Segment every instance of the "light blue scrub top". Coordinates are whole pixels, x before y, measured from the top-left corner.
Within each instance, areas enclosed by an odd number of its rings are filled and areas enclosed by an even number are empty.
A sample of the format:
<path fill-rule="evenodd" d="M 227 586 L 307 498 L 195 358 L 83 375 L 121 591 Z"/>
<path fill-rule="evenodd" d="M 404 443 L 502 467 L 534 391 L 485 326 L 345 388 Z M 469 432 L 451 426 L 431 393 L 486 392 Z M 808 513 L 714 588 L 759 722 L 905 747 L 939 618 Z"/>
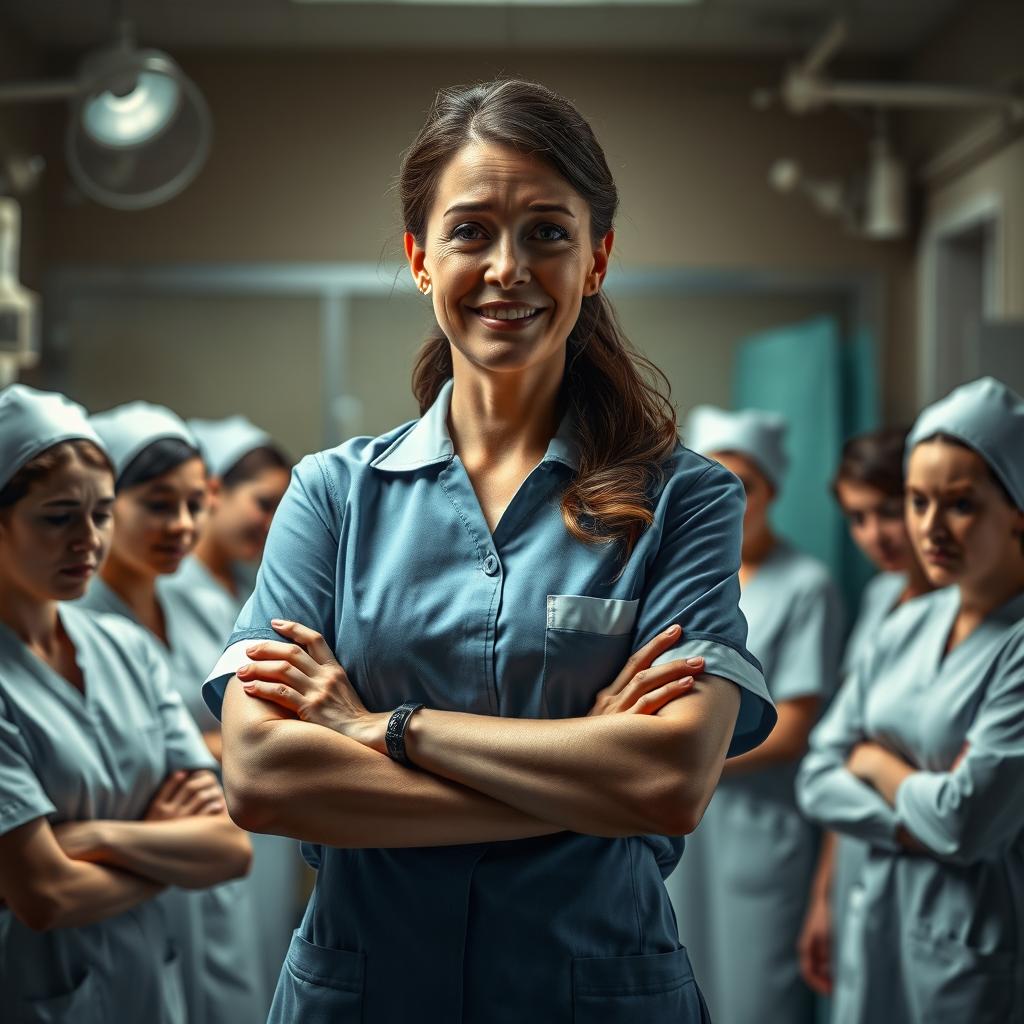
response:
<path fill-rule="evenodd" d="M 801 979 L 795 949 L 805 912 L 817 851 L 818 829 L 806 821 L 795 807 L 796 762 L 765 766 L 722 779 L 698 828 L 689 838 L 681 862 L 667 883 L 680 925 L 680 939 L 689 950 L 713 1019 L 721 1024 L 758 1024 L 768 1018 L 789 1024 L 812 1024 L 815 1012 L 813 993 Z M 739 604 L 749 624 L 749 647 L 762 664 L 774 702 L 815 696 L 826 702 L 837 686 L 843 623 L 841 601 L 824 564 L 780 541 L 743 589 Z"/>
<path fill-rule="evenodd" d="M 257 962 L 260 955 L 254 893 L 243 877 L 200 890 L 171 890 L 165 894 L 173 932 L 182 949 L 184 978 L 190 1024 L 247 1024 L 264 1016 L 270 1000 Z M 219 728 L 219 724 L 206 707 L 193 711 L 196 691 L 205 672 L 195 656 L 205 654 L 204 639 L 210 628 L 201 621 L 202 604 L 182 601 L 177 593 L 158 587 L 157 595 L 164 614 L 170 650 L 150 634 L 152 645 L 166 663 L 166 672 L 177 691 L 191 695 L 191 713 L 201 712 L 200 728 Z M 137 622 L 131 608 L 99 577 L 95 577 L 79 604 Z M 211 757 L 209 767 L 220 775 L 220 767 Z"/>
<path fill-rule="evenodd" d="M 843 656 L 842 678 L 853 672 L 859 660 L 867 656 L 878 635 L 883 622 L 895 609 L 908 581 L 905 573 L 882 572 L 871 578 L 865 587 L 861 597 L 857 618 L 849 634 Z M 842 957 L 841 943 L 844 930 L 845 911 L 867 855 L 868 844 L 848 834 L 837 833 L 832 878 L 829 896 L 831 913 L 833 976 L 837 973 Z"/>
<path fill-rule="evenodd" d="M 869 655 L 860 661 L 814 734 L 799 775 L 798 793 L 802 809 L 827 827 L 859 837 L 871 846 L 846 908 L 832 1019 L 842 1024 L 888 1020 L 920 1024 L 950 1021 L 1018 1022 L 1024 1019 L 1024 670 L 1024 593 L 990 614 L 979 627 L 947 655 L 944 648 L 959 609 L 959 590 L 949 588 L 908 601 L 887 618 Z M 851 749 L 862 739 L 878 741 L 918 768 L 897 790 L 895 808 L 844 768 Z M 932 852 L 908 853 L 896 840 L 901 825 Z"/>
<path fill-rule="evenodd" d="M 323 633 L 368 709 L 380 712 L 412 699 L 434 708 L 521 718 L 581 717 L 635 649 L 678 620 L 685 636 L 663 659 L 701 654 L 710 673 L 736 681 L 742 702 L 729 753 L 738 754 L 762 742 L 776 715 L 756 660 L 746 650 L 737 579 L 743 506 L 742 485 L 721 466 L 678 446 L 666 465 L 664 484 L 653 488 L 654 520 L 622 569 L 615 547 L 583 544 L 568 533 L 561 516 L 559 498 L 578 466 L 573 424 L 566 416 L 542 459 L 517 491 L 492 534 L 446 428 L 451 381 L 422 418 L 375 439 L 359 438 L 301 461 L 275 517 L 254 594 L 239 617 L 230 645 L 203 690 L 218 713 L 224 688 L 254 638 L 276 638 L 271 618 L 294 619 Z M 575 1021 L 699 1020 L 699 1000 L 662 880 L 678 861 L 684 840 L 654 835 L 615 839 L 565 833 L 511 842 L 408 849 L 338 849 L 304 844 L 305 857 L 318 871 L 316 886 L 280 977 L 271 1021 L 396 1023 L 419 1019 L 476 1022 L 571 1021 Z"/>
<path fill-rule="evenodd" d="M 146 633 L 117 616 L 98 615 L 66 604 L 58 610 L 84 678 L 84 694 L 30 652 L 8 628 L 0 623 L 0 834 L 43 816 L 52 824 L 95 819 L 140 820 L 161 784 L 172 771 L 211 768 L 214 763 L 176 693 L 169 685 L 165 663 Z M 4 1020 L 76 1024 L 102 1024 L 115 1020 L 185 1024 L 180 967 L 171 949 L 161 900 L 149 900 L 125 912 L 87 926 L 36 932 L 21 924 L 7 908 L 0 908 L 0 1013 Z"/>
<path fill-rule="evenodd" d="M 223 955 L 231 954 L 238 963 L 233 973 L 243 969 L 249 977 L 261 980 L 260 991 L 266 1004 L 260 1019 L 264 1018 L 298 916 L 300 884 L 304 867 L 296 840 L 273 835 L 252 834 L 253 858 L 249 876 L 232 886 L 248 889 L 246 895 L 234 901 L 247 907 L 251 920 L 250 935 L 244 936 L 239 922 L 227 914 L 221 916 L 229 933 L 220 946 Z M 187 640 L 187 670 L 180 675 L 182 689 L 186 690 L 190 707 L 204 729 L 219 728 L 219 722 L 204 703 L 198 683 L 221 654 L 238 615 L 252 589 L 247 565 L 236 567 L 235 574 L 240 597 L 231 594 L 196 555 L 185 558 L 177 572 L 159 579 L 156 586 L 162 602 L 174 609 L 174 620 Z"/>

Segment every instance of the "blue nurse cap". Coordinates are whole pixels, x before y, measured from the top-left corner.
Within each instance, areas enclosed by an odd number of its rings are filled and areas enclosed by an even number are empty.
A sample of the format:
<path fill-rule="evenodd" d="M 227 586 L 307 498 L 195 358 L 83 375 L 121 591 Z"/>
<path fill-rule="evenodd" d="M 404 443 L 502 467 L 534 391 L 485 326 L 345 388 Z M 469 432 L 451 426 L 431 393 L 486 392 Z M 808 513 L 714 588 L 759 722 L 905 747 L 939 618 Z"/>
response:
<path fill-rule="evenodd" d="M 684 433 L 687 446 L 702 454 L 732 451 L 748 456 L 755 462 L 775 488 L 779 488 L 788 464 L 784 444 L 788 425 L 786 419 L 778 413 L 758 410 L 729 411 L 708 405 L 694 407 L 688 418 Z"/>
<path fill-rule="evenodd" d="M 908 436 L 905 452 L 908 459 L 915 446 L 939 434 L 945 434 L 963 442 L 983 458 L 1003 485 L 1018 508 L 1024 510 L 1024 399 L 1001 381 L 991 377 L 983 377 L 953 390 L 949 395 L 927 407 L 920 413 Z"/>
<path fill-rule="evenodd" d="M 119 478 L 135 457 L 151 444 L 159 440 L 178 439 L 198 450 L 197 440 L 183 420 L 167 408 L 142 401 L 134 401 L 93 416 L 90 422 L 103 441 L 114 463 L 116 477 Z"/>
<path fill-rule="evenodd" d="M 58 393 L 41 391 L 19 384 L 13 384 L 0 391 L 0 488 L 6 485 L 20 468 L 47 449 L 69 440 L 88 440 L 105 452 L 106 447 L 90 423 L 84 408 Z"/>
<path fill-rule="evenodd" d="M 222 477 L 246 455 L 256 449 L 273 445 L 272 437 L 243 416 L 236 415 L 218 420 L 190 419 L 187 424 L 199 442 L 199 446 L 211 476 Z"/>

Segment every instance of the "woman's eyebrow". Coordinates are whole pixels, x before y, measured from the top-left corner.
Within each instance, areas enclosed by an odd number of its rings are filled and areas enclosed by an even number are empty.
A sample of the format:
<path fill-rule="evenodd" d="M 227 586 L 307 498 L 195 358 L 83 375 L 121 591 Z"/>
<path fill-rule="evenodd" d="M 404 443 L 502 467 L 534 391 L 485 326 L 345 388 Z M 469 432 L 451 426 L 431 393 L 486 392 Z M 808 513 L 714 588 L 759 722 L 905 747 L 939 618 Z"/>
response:
<path fill-rule="evenodd" d="M 467 202 L 453 205 L 445 211 L 444 216 L 456 213 L 466 213 L 485 212 L 493 209 L 493 204 L 485 202 Z M 532 212 L 549 212 L 561 213 L 576 221 L 575 216 L 569 208 L 560 203 L 530 203 L 528 209 Z"/>

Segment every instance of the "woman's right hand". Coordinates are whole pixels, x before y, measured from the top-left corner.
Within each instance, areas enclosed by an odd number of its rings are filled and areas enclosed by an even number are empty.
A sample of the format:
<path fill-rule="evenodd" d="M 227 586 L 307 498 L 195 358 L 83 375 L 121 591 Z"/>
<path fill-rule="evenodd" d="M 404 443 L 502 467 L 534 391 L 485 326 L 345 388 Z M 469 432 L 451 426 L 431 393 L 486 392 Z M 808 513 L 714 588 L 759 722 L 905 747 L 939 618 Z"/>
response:
<path fill-rule="evenodd" d="M 223 794 L 216 776 L 208 770 L 171 772 L 152 799 L 144 816 L 145 821 L 159 821 L 199 815 L 214 815 L 226 810 Z"/>
<path fill-rule="evenodd" d="M 811 898 L 799 938 L 797 948 L 801 974 L 805 982 L 815 991 L 823 995 L 830 995 L 833 987 L 831 958 L 832 954 L 832 928 L 831 913 L 828 896 L 815 894 Z"/>
<path fill-rule="evenodd" d="M 631 656 L 615 680 L 599 692 L 587 717 L 621 713 L 654 714 L 671 701 L 693 691 L 694 677 L 704 670 L 704 659 L 697 657 L 670 661 L 651 668 L 653 661 L 662 653 L 677 644 L 682 632 L 678 625 L 674 625 L 656 636 Z"/>

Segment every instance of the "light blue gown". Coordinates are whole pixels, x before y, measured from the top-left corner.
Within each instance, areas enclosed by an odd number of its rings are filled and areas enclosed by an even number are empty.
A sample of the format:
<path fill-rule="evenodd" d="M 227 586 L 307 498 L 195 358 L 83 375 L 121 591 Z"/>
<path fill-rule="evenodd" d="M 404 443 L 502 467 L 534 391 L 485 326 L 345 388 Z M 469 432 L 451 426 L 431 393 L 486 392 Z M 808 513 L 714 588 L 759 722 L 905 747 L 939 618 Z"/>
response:
<path fill-rule="evenodd" d="M 190 1024 L 247 1024 L 265 1019 L 270 1000 L 260 965 L 259 938 L 252 890 L 247 879 L 238 879 L 195 892 L 178 890 L 168 893 L 175 930 L 183 934 L 182 944 L 190 946 L 192 967 L 185 976 Z M 207 632 L 195 607 L 177 599 L 175 594 L 160 587 L 157 595 L 164 613 L 170 648 L 165 647 L 153 638 L 153 645 L 167 661 L 166 671 L 172 685 L 181 693 L 194 717 L 199 718 L 201 713 L 218 725 L 207 709 L 196 708 L 195 693 L 206 669 L 203 633 Z M 99 577 L 95 577 L 81 603 L 90 608 L 137 621 L 128 605 Z M 200 720 L 200 728 L 211 727 Z"/>
<path fill-rule="evenodd" d="M 689 951 L 715 1024 L 763 1024 L 767 1020 L 796 1024 L 814 1020 L 814 995 L 801 979 L 795 949 L 806 908 L 819 834 L 796 809 L 794 786 L 797 764 L 781 764 L 722 778 L 698 829 L 688 837 L 682 861 L 667 883 L 679 924 L 680 939 Z M 842 632 L 840 599 L 823 564 L 781 541 L 742 590 L 740 606 L 749 624 L 749 649 L 760 661 L 774 702 L 806 697 L 828 698 L 836 687 Z"/>
<path fill-rule="evenodd" d="M 737 582 L 743 502 L 740 482 L 720 466 L 678 446 L 652 496 L 654 520 L 623 564 L 620 548 L 579 542 L 566 528 L 558 502 L 579 464 L 575 426 L 569 414 L 491 531 L 447 430 L 451 381 L 423 417 L 377 438 L 360 438 L 302 460 L 274 519 L 257 584 L 203 693 L 216 710 L 252 639 L 277 637 L 269 622 L 281 616 L 302 622 L 325 636 L 368 709 L 382 712 L 408 700 L 478 715 L 551 719 L 584 716 L 633 651 L 678 620 L 686 632 L 665 658 L 704 655 L 709 672 L 736 682 L 741 705 L 729 753 L 739 754 L 762 742 L 776 719 L 759 667 L 748 651 Z M 344 849 L 304 843 L 305 858 L 317 869 L 316 887 L 285 959 L 271 1013 L 273 1024 L 405 1024 L 415 1021 L 503 1024 L 695 1024 L 706 1020 L 686 952 L 682 949 L 663 880 L 679 858 L 683 839 L 661 835 L 610 837 L 564 832 L 532 839 L 423 848 Z"/>
<path fill-rule="evenodd" d="M 195 555 L 187 557 L 175 574 L 159 578 L 158 589 L 161 598 L 178 609 L 181 619 L 188 624 L 190 671 L 186 702 L 204 729 L 219 728 L 219 723 L 202 699 L 200 686 L 195 685 L 195 677 L 201 681 L 220 655 L 232 631 L 236 619 L 251 591 L 252 578 L 249 565 L 239 566 L 236 575 L 239 593 L 232 595 Z M 297 841 L 283 837 L 256 833 L 250 836 L 253 847 L 253 865 L 245 882 L 256 923 L 256 953 L 260 960 L 267 1005 L 286 954 L 293 930 L 299 919 L 299 895 L 303 866 Z"/>
<path fill-rule="evenodd" d="M 166 777 L 173 771 L 211 768 L 214 763 L 174 689 L 169 686 L 166 665 L 146 632 L 119 617 L 98 615 L 64 604 L 58 610 L 85 680 L 83 693 L 32 654 L 8 628 L 0 623 L 0 832 L 5 833 L 42 816 L 53 824 L 94 819 L 140 820 Z M 125 912 L 87 926 L 35 932 L 20 923 L 9 910 L 0 907 L 0 1018 L 25 1024 L 105 1024 L 116 1021 L 150 1024 L 185 1024 L 186 1015 L 180 963 L 170 939 L 162 898 L 144 902 Z"/>
<path fill-rule="evenodd" d="M 846 908 L 833 1004 L 835 1024 L 874 1024 L 880 1020 L 914 1024 L 1019 1024 L 1024 1018 L 1024 649 L 1024 593 L 990 614 L 974 632 L 947 654 L 945 645 L 959 610 L 959 590 L 948 588 L 903 604 L 886 619 L 868 656 L 860 660 L 814 734 L 797 782 L 801 807 L 824 826 L 856 836 L 869 844 L 869 851 Z M 881 743 L 919 769 L 899 786 L 894 807 L 844 767 L 853 746 L 864 739 Z M 896 839 L 902 826 L 931 852 L 911 854 Z"/>
<path fill-rule="evenodd" d="M 857 617 L 849 635 L 843 655 L 842 674 L 843 679 L 854 670 L 858 661 L 869 653 L 883 622 L 895 608 L 907 584 L 906 573 L 882 572 L 873 577 L 864 588 Z M 837 973 L 842 954 L 840 944 L 844 929 L 844 916 L 851 892 L 858 879 L 868 848 L 864 842 L 848 834 L 838 833 L 836 837 L 835 856 L 830 897 L 832 921 L 832 942 L 833 976 Z"/>

